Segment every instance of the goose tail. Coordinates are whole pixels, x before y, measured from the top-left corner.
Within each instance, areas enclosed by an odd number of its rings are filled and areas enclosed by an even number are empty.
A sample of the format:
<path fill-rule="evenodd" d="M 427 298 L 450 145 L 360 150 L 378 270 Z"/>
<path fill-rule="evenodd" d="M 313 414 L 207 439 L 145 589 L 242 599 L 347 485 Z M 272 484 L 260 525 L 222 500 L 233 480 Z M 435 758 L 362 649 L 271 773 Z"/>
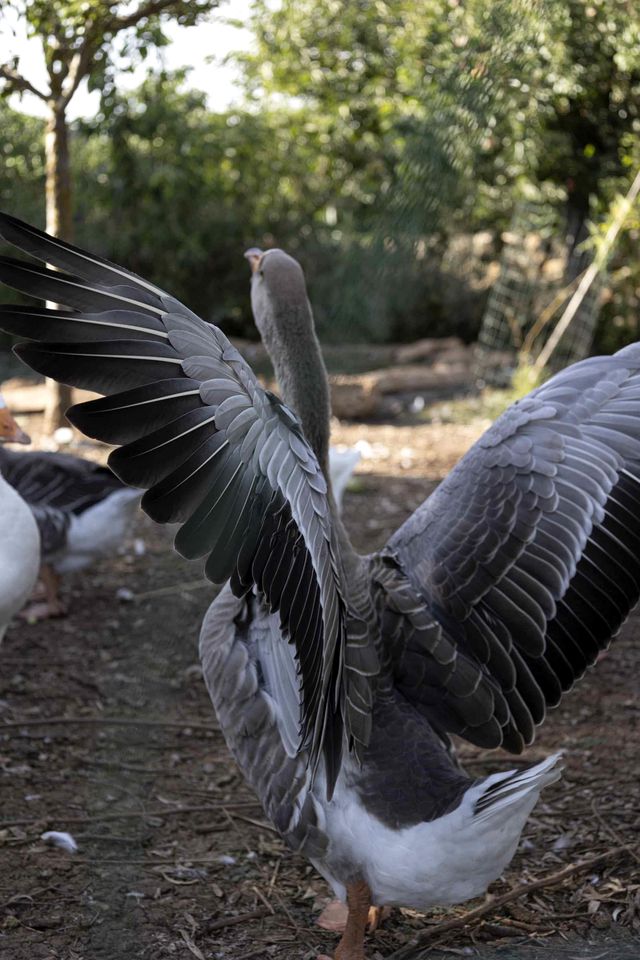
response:
<path fill-rule="evenodd" d="M 509 807 L 513 810 L 522 806 L 532 810 L 543 788 L 555 782 L 560 778 L 563 768 L 562 753 L 558 752 L 550 756 L 543 761 L 524 770 L 514 770 L 490 776 L 477 785 L 478 793 L 473 806 L 474 819 L 481 821 L 508 814 Z"/>

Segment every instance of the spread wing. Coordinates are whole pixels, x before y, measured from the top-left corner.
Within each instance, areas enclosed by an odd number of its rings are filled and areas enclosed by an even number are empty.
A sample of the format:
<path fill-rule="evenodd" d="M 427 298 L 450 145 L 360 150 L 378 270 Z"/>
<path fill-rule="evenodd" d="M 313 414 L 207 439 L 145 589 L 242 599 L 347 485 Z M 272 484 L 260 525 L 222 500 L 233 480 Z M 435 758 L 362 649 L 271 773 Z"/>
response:
<path fill-rule="evenodd" d="M 108 458 L 112 470 L 125 483 L 147 489 L 141 505 L 156 522 L 181 522 L 174 545 L 187 558 L 206 557 L 206 575 L 217 583 L 229 579 L 237 596 L 256 588 L 272 612 L 278 612 L 284 633 L 295 646 L 302 688 L 300 745 L 308 749 L 314 769 L 321 752 L 325 757 L 330 790 L 339 768 L 343 719 L 342 683 L 346 617 L 324 477 L 294 415 L 275 396 L 262 389 L 248 365 L 219 329 L 205 322 L 159 288 L 114 265 L 49 236 L 12 217 L 0 216 L 0 236 L 57 270 L 7 258 L 0 259 L 0 280 L 32 296 L 67 305 L 67 309 L 1 307 L 0 327 L 33 340 L 16 348 L 20 357 L 37 371 L 62 382 L 106 394 L 105 398 L 72 407 L 67 416 L 84 433 L 120 447 Z"/>
<path fill-rule="evenodd" d="M 392 642 L 397 680 L 405 695 L 428 714 L 435 724 L 488 747 L 502 745 L 516 752 L 533 739 L 535 725 L 597 658 L 620 627 L 640 595 L 640 343 L 609 357 L 592 358 L 568 368 L 505 412 L 391 539 L 379 558 L 385 567 L 394 637 Z"/>

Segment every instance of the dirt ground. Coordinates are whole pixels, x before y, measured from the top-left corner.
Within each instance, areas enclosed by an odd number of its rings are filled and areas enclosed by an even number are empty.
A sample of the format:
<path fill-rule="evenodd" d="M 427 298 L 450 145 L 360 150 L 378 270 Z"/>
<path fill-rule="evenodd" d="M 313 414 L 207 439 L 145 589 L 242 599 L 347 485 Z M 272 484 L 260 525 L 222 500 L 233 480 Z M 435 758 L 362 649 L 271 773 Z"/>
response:
<path fill-rule="evenodd" d="M 122 551 L 99 567 L 65 580 L 64 593 L 71 612 L 65 620 L 10 628 L 0 652 L 0 957 L 4 960 L 192 960 L 306 959 L 333 948 L 337 937 L 315 927 L 314 918 L 328 899 L 328 889 L 306 861 L 291 854 L 276 835 L 228 755 L 202 683 L 197 654 L 198 626 L 213 594 L 196 565 L 180 560 L 170 549 L 171 536 L 141 515 Z M 635 616 L 600 664 L 551 715 L 524 759 L 460 747 L 468 771 L 477 776 L 537 760 L 558 748 L 567 751 L 563 780 L 546 791 L 526 828 L 516 860 L 492 890 L 494 896 L 627 844 L 636 848 L 608 855 L 594 867 L 573 872 L 564 882 L 492 910 L 480 921 L 438 935 L 437 924 L 461 917 L 478 902 L 427 916 L 399 910 L 368 941 L 369 958 L 388 958 L 426 930 L 432 935 L 420 956 L 598 960 L 640 957 L 640 783 L 640 619 Z M 334 442 L 360 445 L 364 455 L 345 505 L 346 521 L 360 550 L 376 548 L 430 491 L 487 424 L 477 419 L 473 424 L 335 425 Z M 70 831 L 79 845 L 76 855 L 46 845 L 39 837 L 46 830 Z M 31 416 L 22 422 L 38 435 Z"/>

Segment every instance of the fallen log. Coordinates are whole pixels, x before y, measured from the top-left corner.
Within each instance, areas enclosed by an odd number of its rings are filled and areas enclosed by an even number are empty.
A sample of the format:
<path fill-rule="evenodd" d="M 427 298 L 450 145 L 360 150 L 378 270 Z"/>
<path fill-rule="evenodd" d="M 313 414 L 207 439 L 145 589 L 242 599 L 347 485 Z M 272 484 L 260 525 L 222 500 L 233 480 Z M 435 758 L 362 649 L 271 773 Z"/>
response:
<path fill-rule="evenodd" d="M 396 348 L 394 359 L 397 364 L 410 364 L 422 361 L 431 361 L 444 351 L 451 350 L 467 349 L 459 337 L 452 336 L 439 338 L 424 338 L 409 344 L 404 344 Z"/>

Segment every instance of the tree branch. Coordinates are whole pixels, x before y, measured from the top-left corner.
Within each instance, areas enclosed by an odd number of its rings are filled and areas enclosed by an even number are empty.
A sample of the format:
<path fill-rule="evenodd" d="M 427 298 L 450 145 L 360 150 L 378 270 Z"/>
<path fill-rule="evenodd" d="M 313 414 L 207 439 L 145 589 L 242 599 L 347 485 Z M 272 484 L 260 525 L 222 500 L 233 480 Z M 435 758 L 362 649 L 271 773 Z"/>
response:
<path fill-rule="evenodd" d="M 94 44 L 95 36 L 89 29 L 80 48 L 72 57 L 65 83 L 63 85 L 60 98 L 60 106 L 64 109 L 72 98 L 83 78 L 89 74 L 95 52 Z"/>
<path fill-rule="evenodd" d="M 96 41 L 98 37 L 104 37 L 105 33 L 116 33 L 134 26 L 146 18 L 159 15 L 173 7 L 179 7 L 183 5 L 176 0 L 148 0 L 127 16 L 107 18 L 97 31 L 95 23 L 93 30 L 88 29 L 83 42 L 71 60 L 67 78 L 62 90 L 59 102 L 62 108 L 66 107 L 76 91 L 83 78 L 89 74 L 94 56 L 96 52 Z"/>
<path fill-rule="evenodd" d="M 172 6 L 182 6 L 182 4 L 177 4 L 175 0 L 147 0 L 147 2 L 143 3 L 135 10 L 127 16 L 121 17 L 114 17 L 108 25 L 108 29 L 116 32 L 134 26 L 142 20 L 162 13 Z"/>
<path fill-rule="evenodd" d="M 0 65 L 0 77 L 7 80 L 12 92 L 30 92 L 45 102 L 49 99 L 46 94 L 37 88 L 14 68 L 8 64 Z"/>

